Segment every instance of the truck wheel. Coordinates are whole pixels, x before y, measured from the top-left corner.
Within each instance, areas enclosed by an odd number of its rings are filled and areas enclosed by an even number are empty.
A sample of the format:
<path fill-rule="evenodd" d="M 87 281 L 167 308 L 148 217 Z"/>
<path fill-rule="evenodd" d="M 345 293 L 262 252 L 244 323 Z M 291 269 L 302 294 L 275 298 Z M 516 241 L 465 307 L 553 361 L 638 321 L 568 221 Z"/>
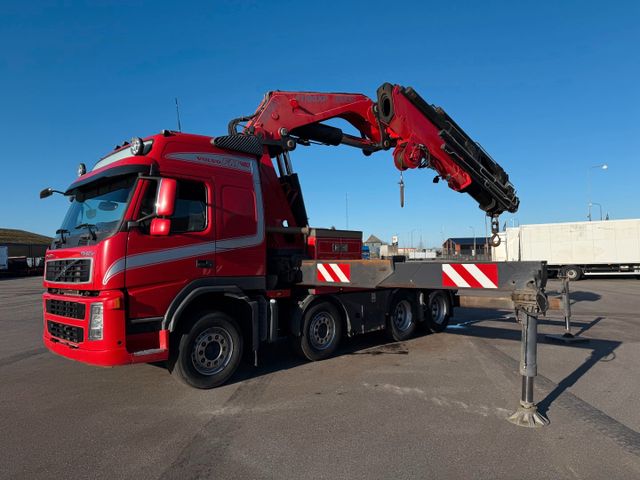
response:
<path fill-rule="evenodd" d="M 425 323 L 428 330 L 434 333 L 438 333 L 443 331 L 447 328 L 451 315 L 451 308 L 448 296 L 443 291 L 434 291 L 428 295 L 425 316 Z"/>
<path fill-rule="evenodd" d="M 225 314 L 220 312 L 214 312 L 202 315 L 189 330 L 181 335 L 176 355 L 172 363 L 171 373 L 179 380 L 194 388 L 209 389 L 222 385 L 230 378 L 239 366 L 242 356 L 242 338 L 236 322 Z"/>
<path fill-rule="evenodd" d="M 577 281 L 581 279 L 583 274 L 583 273 L 580 267 L 571 265 L 564 268 L 564 275 L 571 281 Z"/>
<path fill-rule="evenodd" d="M 416 329 L 418 316 L 417 315 L 415 295 L 405 293 L 401 293 L 396 295 L 391 305 L 389 319 L 387 329 L 387 333 L 390 338 L 395 341 L 403 341 L 412 337 Z"/>
<path fill-rule="evenodd" d="M 336 350 L 342 336 L 342 319 L 336 307 L 330 302 L 323 301 L 313 305 L 304 312 L 303 317 L 303 331 L 301 337 L 294 337 L 293 341 L 296 352 L 302 357 L 312 361 L 317 361 L 330 357 Z"/>

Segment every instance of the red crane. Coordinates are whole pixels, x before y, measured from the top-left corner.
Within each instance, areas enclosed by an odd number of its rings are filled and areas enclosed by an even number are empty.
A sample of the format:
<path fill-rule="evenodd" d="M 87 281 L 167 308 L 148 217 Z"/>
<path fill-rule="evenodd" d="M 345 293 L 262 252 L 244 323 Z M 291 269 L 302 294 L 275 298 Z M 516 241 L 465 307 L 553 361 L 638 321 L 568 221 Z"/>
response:
<path fill-rule="evenodd" d="M 361 149 L 365 155 L 392 148 L 395 165 L 401 171 L 413 168 L 431 168 L 437 172 L 434 183 L 442 179 L 455 191 L 468 193 L 492 219 L 493 240 L 497 242 L 498 217 L 503 211 L 517 212 L 519 200 L 506 172 L 440 108 L 429 104 L 411 88 L 385 83 L 377 90 L 377 103 L 363 94 L 274 91 L 268 93 L 253 115 L 232 120 L 229 125 L 229 135 L 254 136 L 268 146 L 272 157 L 293 150 L 297 144 L 308 145 L 313 141 L 329 145 L 347 145 Z M 344 119 L 360 132 L 360 137 L 344 133 L 341 129 L 322 123 L 335 118 Z M 237 132 L 240 122 L 246 122 L 241 133 Z"/>

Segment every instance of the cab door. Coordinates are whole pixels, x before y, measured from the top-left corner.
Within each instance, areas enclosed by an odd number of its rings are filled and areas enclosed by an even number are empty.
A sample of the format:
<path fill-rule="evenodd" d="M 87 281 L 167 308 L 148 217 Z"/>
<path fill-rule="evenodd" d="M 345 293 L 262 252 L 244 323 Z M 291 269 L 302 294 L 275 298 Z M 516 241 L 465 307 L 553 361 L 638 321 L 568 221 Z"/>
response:
<path fill-rule="evenodd" d="M 130 320 L 162 317 L 171 302 L 182 288 L 192 281 L 200 278 L 215 275 L 215 227 L 213 203 L 215 198 L 212 179 L 190 178 L 178 178 L 174 214 L 170 217 L 171 225 L 168 235 L 150 235 L 150 220 L 142 222 L 139 227 L 129 229 L 125 273 L 125 283 L 128 293 L 128 316 Z M 159 181 L 146 179 L 145 189 L 138 206 L 136 219 L 141 219 L 153 213 Z"/>

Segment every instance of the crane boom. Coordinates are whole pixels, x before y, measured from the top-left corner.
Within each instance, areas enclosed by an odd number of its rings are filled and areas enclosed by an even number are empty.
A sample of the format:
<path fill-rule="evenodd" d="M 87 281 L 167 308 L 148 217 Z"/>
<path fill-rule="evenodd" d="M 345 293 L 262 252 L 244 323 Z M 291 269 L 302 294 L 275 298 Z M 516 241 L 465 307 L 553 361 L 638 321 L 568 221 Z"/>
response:
<path fill-rule="evenodd" d="M 363 94 L 273 91 L 267 94 L 253 115 L 232 120 L 229 125 L 229 135 L 237 135 L 240 122 L 246 122 L 241 134 L 255 136 L 268 148 L 272 156 L 294 149 L 297 144 L 308 145 L 313 141 L 329 145 L 346 145 L 359 148 L 367 155 L 377 151 L 393 149 L 394 164 L 401 171 L 414 168 L 430 168 L 438 172 L 434 182 L 444 179 L 452 190 L 469 194 L 493 220 L 494 234 L 497 229 L 497 216 L 505 211 L 514 212 L 518 210 L 519 200 L 507 174 L 477 142 L 473 141 L 443 109 L 429 104 L 414 89 L 385 83 L 377 91 L 377 103 Z M 348 135 L 338 128 L 322 123 L 333 118 L 344 119 L 358 130 L 361 136 Z"/>

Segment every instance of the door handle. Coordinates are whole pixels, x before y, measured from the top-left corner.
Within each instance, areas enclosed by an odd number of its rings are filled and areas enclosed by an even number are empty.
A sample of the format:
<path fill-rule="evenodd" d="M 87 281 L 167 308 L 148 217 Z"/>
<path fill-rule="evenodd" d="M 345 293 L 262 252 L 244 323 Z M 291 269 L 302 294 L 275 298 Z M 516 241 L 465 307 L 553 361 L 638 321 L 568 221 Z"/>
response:
<path fill-rule="evenodd" d="M 211 260 L 201 259 L 197 259 L 196 262 L 196 267 L 199 268 L 211 268 L 213 267 L 213 263 Z"/>

